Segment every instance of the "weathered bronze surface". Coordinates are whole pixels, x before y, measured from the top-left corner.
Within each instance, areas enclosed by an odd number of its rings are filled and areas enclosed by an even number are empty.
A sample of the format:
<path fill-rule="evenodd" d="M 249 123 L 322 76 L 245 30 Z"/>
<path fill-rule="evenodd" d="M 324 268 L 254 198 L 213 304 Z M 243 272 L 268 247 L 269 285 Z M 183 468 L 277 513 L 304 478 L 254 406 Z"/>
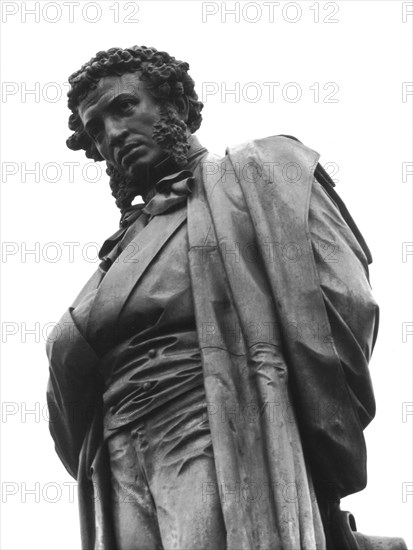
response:
<path fill-rule="evenodd" d="M 366 453 L 363 430 L 375 415 L 375 405 L 368 367 L 378 329 L 378 308 L 371 294 L 368 275 L 371 252 L 319 161 L 319 154 L 289 136 L 273 136 L 229 148 L 223 157 L 210 154 L 193 135 L 201 124 L 201 106 L 186 64 L 152 48 L 137 47 L 101 52 L 70 77 L 69 108 L 73 111 L 68 124 L 74 133 L 66 142 L 71 149 L 83 149 L 89 158 L 106 161 L 112 192 L 121 211 L 120 229 L 101 246 L 99 266 L 63 317 L 47 348 L 50 365 L 48 396 L 52 433 L 59 456 L 71 475 L 78 480 L 83 548 L 108 549 L 325 549 L 333 550 L 406 548 L 400 539 L 377 539 L 358 534 L 338 505 L 340 498 L 366 487 Z M 136 195 L 143 197 L 143 204 L 131 205 Z"/>

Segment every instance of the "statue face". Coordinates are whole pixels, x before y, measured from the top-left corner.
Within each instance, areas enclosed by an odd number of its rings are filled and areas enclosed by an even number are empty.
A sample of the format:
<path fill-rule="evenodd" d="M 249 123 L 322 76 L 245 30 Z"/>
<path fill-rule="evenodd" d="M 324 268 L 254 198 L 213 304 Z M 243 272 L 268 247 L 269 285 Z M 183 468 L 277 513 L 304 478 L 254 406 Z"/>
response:
<path fill-rule="evenodd" d="M 114 165 L 119 172 L 132 179 L 137 178 L 165 158 L 167 154 L 152 137 L 154 124 L 160 120 L 160 107 L 156 99 L 151 96 L 144 81 L 140 80 L 138 73 L 128 73 L 121 76 L 110 76 L 104 77 L 99 81 L 96 89 L 89 92 L 88 96 L 79 104 L 79 115 L 87 132 L 93 140 L 99 152 L 104 159 Z"/>

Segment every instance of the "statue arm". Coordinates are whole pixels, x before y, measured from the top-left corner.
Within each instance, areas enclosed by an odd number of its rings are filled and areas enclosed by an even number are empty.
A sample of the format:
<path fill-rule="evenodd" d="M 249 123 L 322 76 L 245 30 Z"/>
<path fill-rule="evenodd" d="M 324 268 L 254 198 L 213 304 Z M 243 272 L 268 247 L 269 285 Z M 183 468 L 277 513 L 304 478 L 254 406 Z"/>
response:
<path fill-rule="evenodd" d="M 320 282 L 321 290 L 331 330 L 331 335 L 343 369 L 352 401 L 363 429 L 369 424 L 375 413 L 375 401 L 368 366 L 377 336 L 379 317 L 379 309 L 372 295 L 369 282 L 368 265 L 370 258 L 342 216 L 338 207 L 320 184 L 314 178 L 309 211 L 309 228 L 312 246 Z"/>
<path fill-rule="evenodd" d="M 70 308 L 65 314 L 59 323 L 55 333 L 51 333 L 46 351 L 49 359 L 49 367 L 50 373 L 47 391 L 47 397 L 50 419 L 50 431 L 55 443 L 56 451 L 69 473 L 77 479 L 80 450 L 102 393 L 101 378 L 97 368 L 99 359 L 92 348 L 84 338 L 80 331 Z"/>

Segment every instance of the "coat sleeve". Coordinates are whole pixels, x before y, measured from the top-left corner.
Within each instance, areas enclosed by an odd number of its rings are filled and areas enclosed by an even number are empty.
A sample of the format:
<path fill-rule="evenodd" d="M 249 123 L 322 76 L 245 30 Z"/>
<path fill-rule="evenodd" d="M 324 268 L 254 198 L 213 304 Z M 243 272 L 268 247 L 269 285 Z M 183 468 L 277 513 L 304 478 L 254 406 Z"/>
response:
<path fill-rule="evenodd" d="M 99 359 L 92 348 L 84 338 L 74 320 L 72 312 L 73 308 L 69 308 L 48 338 L 46 349 L 49 361 L 49 368 L 50 374 L 47 391 L 47 399 L 50 421 L 50 431 L 55 443 L 56 452 L 72 477 L 77 478 L 80 450 L 102 393 L 101 380 L 98 370 Z"/>
<path fill-rule="evenodd" d="M 343 218 L 338 207 L 320 184 L 314 178 L 309 209 L 309 231 L 322 294 L 331 330 L 332 340 L 341 362 L 351 400 L 363 430 L 375 415 L 375 401 L 368 366 L 377 336 L 379 316 L 379 309 L 372 295 L 368 275 L 368 257 L 352 231 Z"/>

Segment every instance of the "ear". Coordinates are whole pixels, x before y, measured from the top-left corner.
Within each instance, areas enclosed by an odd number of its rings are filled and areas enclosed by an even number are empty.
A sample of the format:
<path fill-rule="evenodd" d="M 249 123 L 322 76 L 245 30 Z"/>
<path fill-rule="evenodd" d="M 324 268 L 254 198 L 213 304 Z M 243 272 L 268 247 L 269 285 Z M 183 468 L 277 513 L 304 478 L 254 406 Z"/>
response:
<path fill-rule="evenodd" d="M 189 104 L 188 100 L 186 96 L 182 96 L 174 101 L 174 103 L 178 111 L 178 113 L 181 119 L 186 123 L 188 119 L 189 111 Z"/>

